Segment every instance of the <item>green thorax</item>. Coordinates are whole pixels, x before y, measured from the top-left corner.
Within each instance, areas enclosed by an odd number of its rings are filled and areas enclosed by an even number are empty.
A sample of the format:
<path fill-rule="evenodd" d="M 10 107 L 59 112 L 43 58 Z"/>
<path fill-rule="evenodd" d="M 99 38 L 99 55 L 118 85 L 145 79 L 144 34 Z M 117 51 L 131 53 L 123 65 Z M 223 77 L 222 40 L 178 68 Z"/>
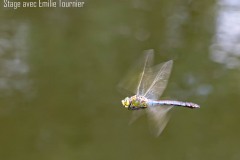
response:
<path fill-rule="evenodd" d="M 132 106 L 140 108 L 146 108 L 147 106 L 148 99 L 142 96 L 138 96 L 137 95 L 130 97 L 131 105 Z"/>

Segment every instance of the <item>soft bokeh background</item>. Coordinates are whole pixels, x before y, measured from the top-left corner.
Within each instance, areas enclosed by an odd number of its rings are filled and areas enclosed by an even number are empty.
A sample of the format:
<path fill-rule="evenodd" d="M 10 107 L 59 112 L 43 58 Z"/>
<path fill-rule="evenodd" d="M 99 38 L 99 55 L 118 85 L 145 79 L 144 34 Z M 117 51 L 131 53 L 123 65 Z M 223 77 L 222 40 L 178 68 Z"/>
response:
<path fill-rule="evenodd" d="M 240 160 L 240 143 L 239 139 L 240 131 L 240 77 L 239 73 L 240 39 L 240 0 L 166 0 L 162 1 L 152 0 L 98 1 L 85 1 L 84 8 L 19 8 L 15 10 L 11 8 L 4 8 L 2 2 L 0 11 L 0 160 L 90 160 L 94 159 L 103 160 L 142 160 L 169 159 L 200 160 L 204 159 L 219 160 Z M 145 49 L 154 49 L 156 53 L 155 62 L 158 63 L 173 59 L 174 65 L 170 80 L 163 97 L 195 102 L 201 105 L 201 109 L 193 110 L 177 108 L 172 111 L 172 117 L 168 125 L 160 137 L 156 138 L 149 133 L 146 117 L 141 118 L 132 126 L 127 125 L 132 113 L 122 107 L 120 100 L 129 95 L 123 95 L 117 91 L 117 83 Z"/>

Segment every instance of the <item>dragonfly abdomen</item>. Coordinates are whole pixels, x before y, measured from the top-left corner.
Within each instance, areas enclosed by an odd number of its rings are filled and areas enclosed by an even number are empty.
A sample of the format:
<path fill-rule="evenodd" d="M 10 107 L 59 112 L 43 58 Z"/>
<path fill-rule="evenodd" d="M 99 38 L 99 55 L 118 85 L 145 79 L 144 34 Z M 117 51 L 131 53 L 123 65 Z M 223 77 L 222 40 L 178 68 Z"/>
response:
<path fill-rule="evenodd" d="M 197 104 L 189 102 L 176 101 L 170 100 L 161 100 L 157 101 L 153 101 L 152 103 L 152 106 L 166 105 L 167 106 L 177 106 L 190 108 L 194 109 L 192 108 L 199 108 L 201 107 Z"/>

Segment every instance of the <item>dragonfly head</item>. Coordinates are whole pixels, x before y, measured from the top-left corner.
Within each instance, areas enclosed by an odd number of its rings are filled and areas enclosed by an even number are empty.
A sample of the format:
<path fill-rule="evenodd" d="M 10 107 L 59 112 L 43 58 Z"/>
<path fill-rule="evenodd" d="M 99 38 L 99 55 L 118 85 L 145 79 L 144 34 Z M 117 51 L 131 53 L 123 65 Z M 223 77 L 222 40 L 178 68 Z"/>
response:
<path fill-rule="evenodd" d="M 131 98 L 127 97 L 123 100 L 122 99 L 122 103 L 125 108 L 129 108 L 130 104 L 131 104 L 130 99 Z"/>

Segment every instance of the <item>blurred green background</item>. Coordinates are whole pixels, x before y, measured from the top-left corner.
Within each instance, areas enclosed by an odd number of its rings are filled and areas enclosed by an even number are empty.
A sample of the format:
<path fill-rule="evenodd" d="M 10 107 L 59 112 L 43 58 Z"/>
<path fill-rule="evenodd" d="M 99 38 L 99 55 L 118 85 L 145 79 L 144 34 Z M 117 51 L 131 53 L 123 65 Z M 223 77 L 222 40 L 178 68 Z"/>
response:
<path fill-rule="evenodd" d="M 240 83 L 239 67 L 240 45 L 240 2 L 236 0 L 164 0 L 158 1 L 154 0 L 92 1 L 85 1 L 84 8 L 20 8 L 16 9 L 3 7 L 3 0 L 0 9 L 0 156 L 0 160 L 107 160 L 141 160 L 172 159 L 197 160 L 207 159 L 216 160 L 240 160 L 239 140 L 240 130 L 239 126 L 240 118 Z M 191 101 L 201 105 L 201 109 L 195 110 L 180 108 L 173 109 L 170 121 L 161 136 L 157 138 L 153 137 L 149 131 L 146 117 L 142 117 L 131 126 L 128 125 L 131 113 L 122 107 L 121 101 L 126 95 L 119 93 L 116 86 L 131 66 L 145 49 L 154 49 L 156 53 L 154 62 L 158 63 L 173 59 L 174 65 L 168 85 L 163 97 L 185 101 Z"/>

